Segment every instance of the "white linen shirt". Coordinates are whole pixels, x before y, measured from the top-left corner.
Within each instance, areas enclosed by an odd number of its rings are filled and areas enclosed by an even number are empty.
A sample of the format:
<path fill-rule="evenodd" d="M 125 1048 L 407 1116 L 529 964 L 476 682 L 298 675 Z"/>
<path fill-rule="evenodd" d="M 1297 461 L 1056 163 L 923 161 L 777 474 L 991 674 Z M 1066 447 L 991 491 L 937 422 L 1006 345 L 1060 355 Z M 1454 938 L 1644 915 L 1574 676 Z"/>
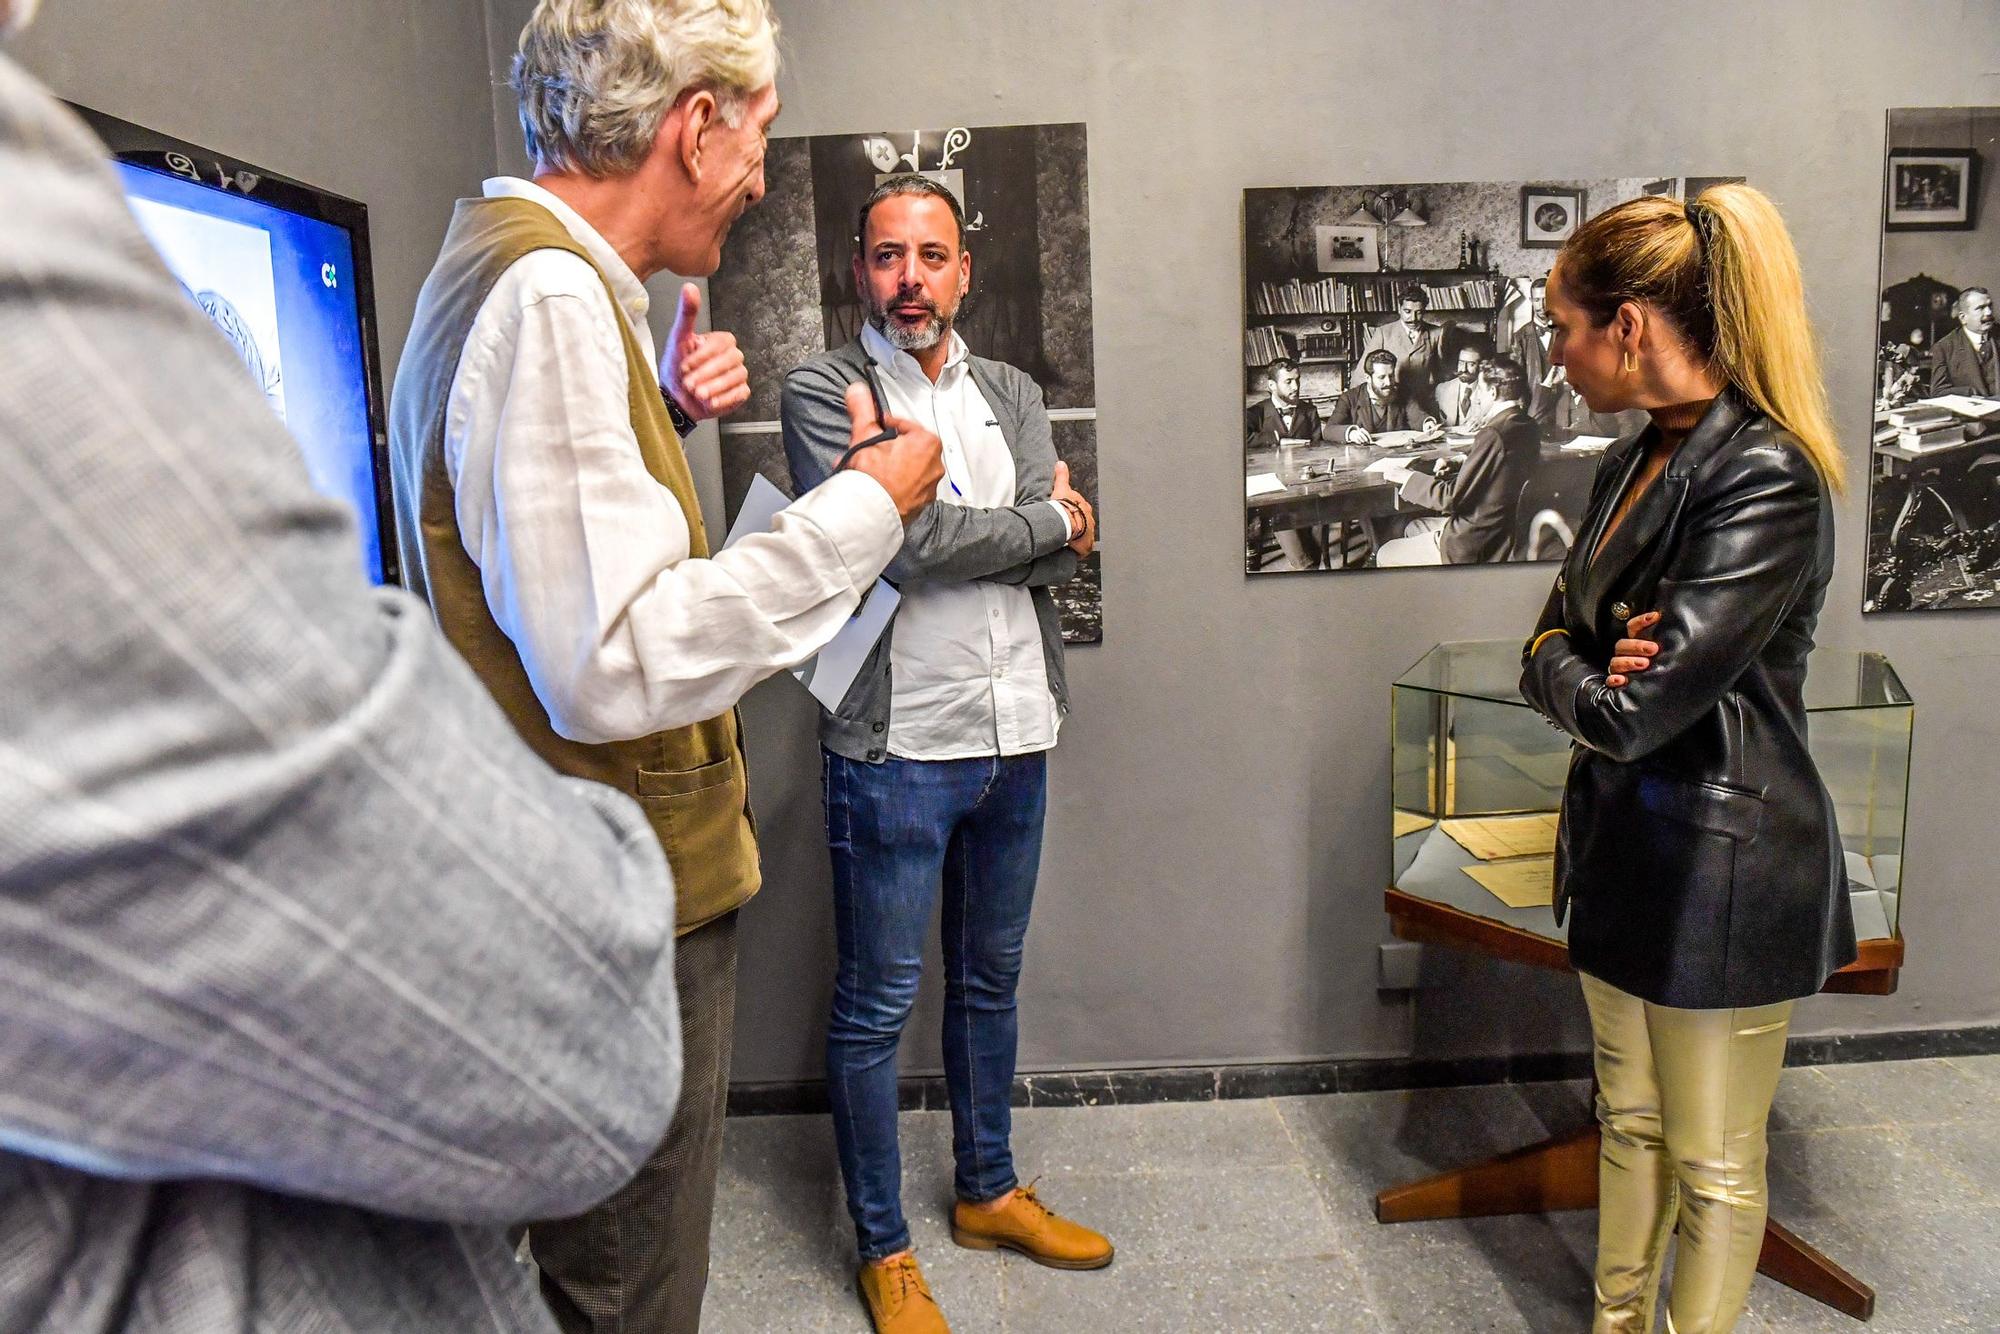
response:
<path fill-rule="evenodd" d="M 1056 744 L 1061 718 L 1049 682 L 1039 623 L 1027 588 L 974 579 L 962 582 L 906 581 L 892 630 L 889 753 L 905 759 L 940 760 L 1019 755 L 1050 749 Z M 862 334 L 863 349 L 878 368 L 887 411 L 933 429 L 942 442 L 946 477 L 938 486 L 938 503 L 1000 509 L 1017 503 L 1014 458 L 990 406 L 970 374 L 965 343 L 954 332 L 946 363 L 934 385 L 911 354 L 897 350 L 870 324 Z"/>
<path fill-rule="evenodd" d="M 713 718 L 734 704 L 757 680 L 813 654 L 838 631 L 902 543 L 903 525 L 894 503 L 875 480 L 850 469 L 780 512 L 772 528 L 702 560 L 691 559 L 691 532 L 678 500 L 646 471 L 630 416 L 620 318 L 633 330 L 650 366 L 656 364 L 643 285 L 614 249 L 564 201 L 530 181 L 503 177 L 484 182 L 485 196 L 529 199 L 549 209 L 601 269 L 619 297 L 615 308 L 592 266 L 565 250 L 537 250 L 510 266 L 490 291 L 473 322 L 447 401 L 444 452 L 461 538 L 481 573 L 488 607 L 512 641 L 557 734 L 585 743 L 628 739 Z"/>

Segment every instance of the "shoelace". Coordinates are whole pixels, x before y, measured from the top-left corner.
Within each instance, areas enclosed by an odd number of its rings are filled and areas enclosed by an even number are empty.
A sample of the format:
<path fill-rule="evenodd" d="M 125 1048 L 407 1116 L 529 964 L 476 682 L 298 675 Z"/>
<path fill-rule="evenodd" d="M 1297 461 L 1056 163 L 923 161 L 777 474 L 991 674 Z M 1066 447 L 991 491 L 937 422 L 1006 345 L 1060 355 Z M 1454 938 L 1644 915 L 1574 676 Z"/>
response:
<path fill-rule="evenodd" d="M 913 1292 L 926 1295 L 921 1274 L 914 1256 L 905 1256 L 892 1266 L 895 1282 L 893 1297 L 893 1308 L 898 1309 L 908 1300 Z"/>
<path fill-rule="evenodd" d="M 1024 1201 L 1045 1216 L 1053 1216 L 1053 1211 L 1046 1205 L 1040 1201 L 1036 1191 L 1039 1181 L 1039 1176 L 1027 1185 L 1019 1188 L 1016 1193 L 1018 1198 Z"/>

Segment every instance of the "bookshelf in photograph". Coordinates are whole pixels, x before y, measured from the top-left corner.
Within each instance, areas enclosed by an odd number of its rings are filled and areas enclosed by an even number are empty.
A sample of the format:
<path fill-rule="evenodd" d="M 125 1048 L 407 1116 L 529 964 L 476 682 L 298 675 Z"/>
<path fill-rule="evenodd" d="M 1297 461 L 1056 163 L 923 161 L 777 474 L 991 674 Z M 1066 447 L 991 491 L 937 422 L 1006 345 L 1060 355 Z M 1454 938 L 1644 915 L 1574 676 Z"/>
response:
<path fill-rule="evenodd" d="M 1300 363 L 1302 395 L 1326 407 L 1351 380 L 1352 368 L 1369 330 L 1397 318 L 1400 298 L 1410 287 L 1422 288 L 1429 300 L 1427 319 L 1463 329 L 1493 345 L 1496 319 L 1506 288 L 1496 273 L 1470 270 L 1408 271 L 1394 274 L 1329 276 L 1253 282 L 1249 288 L 1244 354 L 1245 368 L 1253 374 L 1283 355 Z"/>

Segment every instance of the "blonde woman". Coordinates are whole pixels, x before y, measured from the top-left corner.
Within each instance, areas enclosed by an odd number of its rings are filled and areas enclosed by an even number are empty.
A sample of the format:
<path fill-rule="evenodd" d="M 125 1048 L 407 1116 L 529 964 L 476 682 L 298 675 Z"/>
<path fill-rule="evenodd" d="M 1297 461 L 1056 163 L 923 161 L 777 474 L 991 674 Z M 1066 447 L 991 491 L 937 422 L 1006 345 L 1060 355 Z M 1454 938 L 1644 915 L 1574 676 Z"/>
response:
<path fill-rule="evenodd" d="M 1592 1019 L 1603 1140 L 1594 1332 L 1651 1331 L 1662 1253 L 1676 1221 L 1680 1239 L 1667 1315 L 1676 1334 L 1718 1334 L 1735 1326 L 1754 1274 L 1766 1221 L 1765 1125 L 1781 1069 L 1792 1006 L 1857 954 L 1833 809 L 1807 749 L 1802 683 L 1835 553 L 1831 495 L 1844 484 L 1794 249 L 1778 211 L 1754 188 L 1724 184 L 1688 204 L 1656 197 L 1629 201 L 1585 223 L 1559 254 L 1548 287 L 1552 358 L 1594 412 L 1647 411 L 1651 424 L 1608 450 L 1576 540 L 1524 655 L 1524 696 L 1575 741 L 1557 855 L 1557 898 Z"/>

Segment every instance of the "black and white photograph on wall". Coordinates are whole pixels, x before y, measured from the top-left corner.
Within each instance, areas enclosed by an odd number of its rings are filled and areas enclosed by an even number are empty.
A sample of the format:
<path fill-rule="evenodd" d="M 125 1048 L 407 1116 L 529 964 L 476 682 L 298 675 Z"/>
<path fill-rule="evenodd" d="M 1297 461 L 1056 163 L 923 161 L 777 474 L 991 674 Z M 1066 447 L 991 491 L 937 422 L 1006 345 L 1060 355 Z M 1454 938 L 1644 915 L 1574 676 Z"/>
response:
<path fill-rule="evenodd" d="M 1058 455 L 1068 465 L 1072 485 L 1096 507 L 1099 500 L 1086 133 L 1082 123 L 868 132 L 771 140 L 766 161 L 767 196 L 736 223 L 709 289 L 714 327 L 736 333 L 753 383 L 750 403 L 720 426 L 725 503 L 732 521 L 754 476 L 760 475 L 792 494 L 780 433 L 780 394 L 785 374 L 809 358 L 858 338 L 867 320 L 852 273 L 857 212 L 878 183 L 895 174 L 916 173 L 947 187 L 963 209 L 973 278 L 953 328 L 971 354 L 1012 364 L 1030 376 L 1042 390 Z M 1074 578 L 1053 590 L 1066 643 L 1102 641 L 1101 541 Z"/>
<path fill-rule="evenodd" d="M 1640 176 L 1610 179 L 1266 188 L 1245 191 L 1245 566 L 1251 574 L 1559 560 L 1571 545 L 1598 461 L 1609 443 L 1641 426 L 1641 414 L 1595 414 L 1550 361 L 1545 282 L 1559 246 L 1592 213 L 1646 193 L 1685 198 L 1729 177 Z"/>
<path fill-rule="evenodd" d="M 1876 366 L 1864 609 L 1871 613 L 2000 607 L 2000 363 L 1995 340 L 1994 292 L 2000 280 L 2000 240 L 1983 197 L 1993 188 L 1979 164 L 2000 148 L 2000 108 L 1893 108 L 1887 115 Z"/>

